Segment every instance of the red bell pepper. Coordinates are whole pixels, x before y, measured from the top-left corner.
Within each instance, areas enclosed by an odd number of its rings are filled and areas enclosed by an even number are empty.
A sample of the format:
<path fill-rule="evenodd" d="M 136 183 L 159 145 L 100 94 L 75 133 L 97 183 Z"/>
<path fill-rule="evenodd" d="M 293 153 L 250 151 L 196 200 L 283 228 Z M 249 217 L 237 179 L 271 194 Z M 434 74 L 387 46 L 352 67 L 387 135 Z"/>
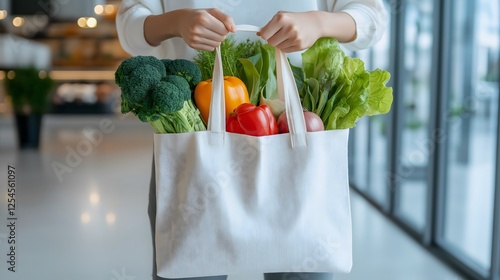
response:
<path fill-rule="evenodd" d="M 264 136 L 276 134 L 278 133 L 278 127 L 275 119 L 269 106 L 265 105 L 256 106 L 250 103 L 243 103 L 236 108 L 229 116 L 227 120 L 227 132 L 243 134 L 254 136 Z"/>

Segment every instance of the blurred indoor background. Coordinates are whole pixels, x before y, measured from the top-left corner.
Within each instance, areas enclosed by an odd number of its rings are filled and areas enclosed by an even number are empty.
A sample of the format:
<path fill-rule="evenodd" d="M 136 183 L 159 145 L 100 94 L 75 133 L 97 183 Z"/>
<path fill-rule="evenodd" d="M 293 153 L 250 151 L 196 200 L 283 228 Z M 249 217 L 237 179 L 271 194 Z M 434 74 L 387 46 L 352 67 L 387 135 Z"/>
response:
<path fill-rule="evenodd" d="M 89 0 L 0 0 L 0 197 L 0 279 L 114 279 L 151 279 L 152 253 L 147 204 L 153 145 L 153 133 L 150 127 L 131 116 L 120 114 L 120 92 L 114 82 L 114 70 L 128 55 L 121 47 L 116 34 L 115 17 L 121 1 Z M 362 58 L 369 69 L 382 68 L 392 73 L 390 84 L 394 90 L 394 102 L 390 114 L 361 119 L 350 135 L 350 176 L 352 193 L 354 265 L 351 275 L 336 275 L 334 279 L 461 279 L 500 280 L 500 245 L 499 108 L 500 4 L 498 0 L 385 0 L 390 22 L 383 39 L 371 49 L 349 54 Z M 7 95 L 4 82 L 15 77 L 15 68 L 34 66 L 39 78 L 51 77 L 55 84 L 49 94 L 50 108 L 40 119 L 21 119 L 15 111 L 11 97 Z M 16 217 L 16 272 L 9 271 L 10 236 L 9 217 Z M 15 215 L 10 214 L 8 180 L 11 167 L 16 169 Z M 39 142 L 25 135 L 23 144 L 15 126 L 21 121 L 24 128 L 41 126 Z M 260 275 L 230 275 L 231 280 L 261 279 Z M 222 9 L 239 1 L 221 0 L 217 2 Z"/>

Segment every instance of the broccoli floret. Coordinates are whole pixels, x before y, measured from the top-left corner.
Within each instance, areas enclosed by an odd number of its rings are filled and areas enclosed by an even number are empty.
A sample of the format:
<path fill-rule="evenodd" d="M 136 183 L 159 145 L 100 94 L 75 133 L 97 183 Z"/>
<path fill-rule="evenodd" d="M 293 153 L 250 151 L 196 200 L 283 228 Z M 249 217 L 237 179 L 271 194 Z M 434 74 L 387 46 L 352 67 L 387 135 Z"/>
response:
<path fill-rule="evenodd" d="M 185 77 L 190 77 L 190 81 L 194 82 L 196 77 L 190 74 L 200 70 L 192 62 L 188 61 L 196 67 L 195 71 L 190 64 L 174 62 L 166 64 L 178 67 L 167 70 L 163 61 L 151 56 L 137 56 L 125 60 L 118 68 L 115 74 L 115 80 L 122 90 L 122 113 L 133 112 L 141 121 L 149 123 L 157 133 L 176 133 L 205 130 L 205 126 L 197 109 L 191 100 L 191 95 L 193 87 Z M 181 67 L 187 67 L 184 71 Z M 177 73 L 178 75 L 166 73 Z"/>
<path fill-rule="evenodd" d="M 166 75 L 173 75 L 182 77 L 187 80 L 189 84 L 192 90 L 201 80 L 201 72 L 198 66 L 193 62 L 189 60 L 183 59 L 176 59 L 172 60 L 168 59 L 161 59 L 166 69 Z"/>
<path fill-rule="evenodd" d="M 131 76 L 137 75 L 137 73 L 131 74 L 137 69 L 144 65 L 149 65 L 156 69 L 157 72 L 160 73 L 161 78 L 166 77 L 166 70 L 164 65 L 161 61 L 156 58 L 152 56 L 137 56 L 126 59 L 122 62 L 117 69 L 115 73 L 115 81 L 117 85 L 121 86 L 129 80 Z M 145 72 L 144 75 L 149 75 L 151 72 Z"/>
<path fill-rule="evenodd" d="M 123 93 L 127 95 L 128 100 L 133 103 L 137 103 L 141 102 L 143 98 L 147 95 L 148 91 L 156 85 L 162 78 L 161 74 L 155 68 L 150 65 L 142 65 L 130 73 L 129 78 L 123 81 L 122 87 L 126 89 Z"/>
<path fill-rule="evenodd" d="M 174 83 L 174 79 L 164 80 L 160 81 L 151 91 L 150 94 L 153 101 L 155 111 L 170 113 L 175 112 L 182 109 L 184 102 L 190 98 L 191 93 L 188 86 L 187 93 L 185 88 L 183 88 L 187 82 L 182 78 L 177 76 L 173 76 L 184 82 L 182 84 L 178 84 Z"/>
<path fill-rule="evenodd" d="M 166 76 L 166 71 L 163 63 L 153 56 L 137 56 L 124 60 L 119 66 L 115 73 L 115 83 L 120 86 L 122 90 L 122 113 L 127 113 L 138 108 L 146 97 L 150 89 Z"/>
<path fill-rule="evenodd" d="M 175 85 L 185 94 L 184 98 L 187 100 L 187 99 L 191 98 L 191 91 L 190 86 L 187 80 L 182 77 L 173 75 L 168 75 L 161 81 L 163 81 L 174 84 Z"/>

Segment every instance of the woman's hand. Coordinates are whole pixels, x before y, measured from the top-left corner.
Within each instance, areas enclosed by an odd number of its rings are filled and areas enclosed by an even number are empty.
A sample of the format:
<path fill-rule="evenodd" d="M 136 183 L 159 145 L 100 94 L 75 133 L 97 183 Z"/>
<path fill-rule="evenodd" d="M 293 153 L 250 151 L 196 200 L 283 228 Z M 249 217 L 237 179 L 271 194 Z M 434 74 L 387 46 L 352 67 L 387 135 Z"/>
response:
<path fill-rule="evenodd" d="M 314 17 L 315 12 L 279 12 L 261 29 L 260 36 L 270 45 L 278 48 L 285 52 L 291 52 L 303 50 L 310 47 L 316 40 L 320 38 L 321 33 L 318 19 Z"/>
<path fill-rule="evenodd" d="M 214 8 L 212 9 L 191 9 L 185 10 L 184 17 L 182 17 L 178 23 L 178 35 L 191 47 L 195 49 L 213 51 L 224 40 L 226 35 L 230 32 L 234 32 L 235 26 L 233 19 L 219 9 Z"/>
<path fill-rule="evenodd" d="M 321 11 L 311 11 L 309 12 L 279 12 L 262 28 L 259 34 L 269 44 L 280 49 L 285 52 L 291 52 L 300 51 L 308 48 L 314 44 L 320 37 L 330 37 L 338 39 L 341 42 L 350 42 L 356 38 L 356 26 L 352 17 L 346 13 L 338 12 L 333 13 Z"/>
<path fill-rule="evenodd" d="M 235 31 L 235 25 L 233 19 L 228 15 L 216 8 L 210 9 L 184 9 L 176 10 L 159 15 L 148 16 L 144 24 L 144 32 L 146 41 L 152 46 L 156 46 L 165 40 L 175 37 L 180 37 L 191 47 L 198 50 L 203 50 L 212 51 L 223 41 L 228 33 Z"/>

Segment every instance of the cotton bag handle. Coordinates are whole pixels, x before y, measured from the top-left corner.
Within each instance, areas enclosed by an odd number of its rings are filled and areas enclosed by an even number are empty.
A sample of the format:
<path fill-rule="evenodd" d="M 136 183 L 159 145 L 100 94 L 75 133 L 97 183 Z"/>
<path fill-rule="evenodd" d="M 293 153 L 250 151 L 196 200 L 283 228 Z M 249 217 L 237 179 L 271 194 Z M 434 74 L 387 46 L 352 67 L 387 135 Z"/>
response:
<path fill-rule="evenodd" d="M 276 58 L 276 71 L 278 95 L 280 99 L 284 100 L 287 114 L 287 118 L 292 147 L 306 146 L 306 126 L 299 94 L 295 82 L 292 71 L 285 54 L 277 48 L 275 48 Z M 214 68 L 212 82 L 212 93 L 209 118 L 208 123 L 208 130 L 215 133 L 222 133 L 226 131 L 226 116 L 225 111 L 224 88 L 223 84 L 224 80 L 222 65 L 220 48 L 217 46 L 214 64 Z M 241 31 L 256 32 L 261 31 L 259 27 L 251 25 L 236 25 L 236 31 Z"/>

